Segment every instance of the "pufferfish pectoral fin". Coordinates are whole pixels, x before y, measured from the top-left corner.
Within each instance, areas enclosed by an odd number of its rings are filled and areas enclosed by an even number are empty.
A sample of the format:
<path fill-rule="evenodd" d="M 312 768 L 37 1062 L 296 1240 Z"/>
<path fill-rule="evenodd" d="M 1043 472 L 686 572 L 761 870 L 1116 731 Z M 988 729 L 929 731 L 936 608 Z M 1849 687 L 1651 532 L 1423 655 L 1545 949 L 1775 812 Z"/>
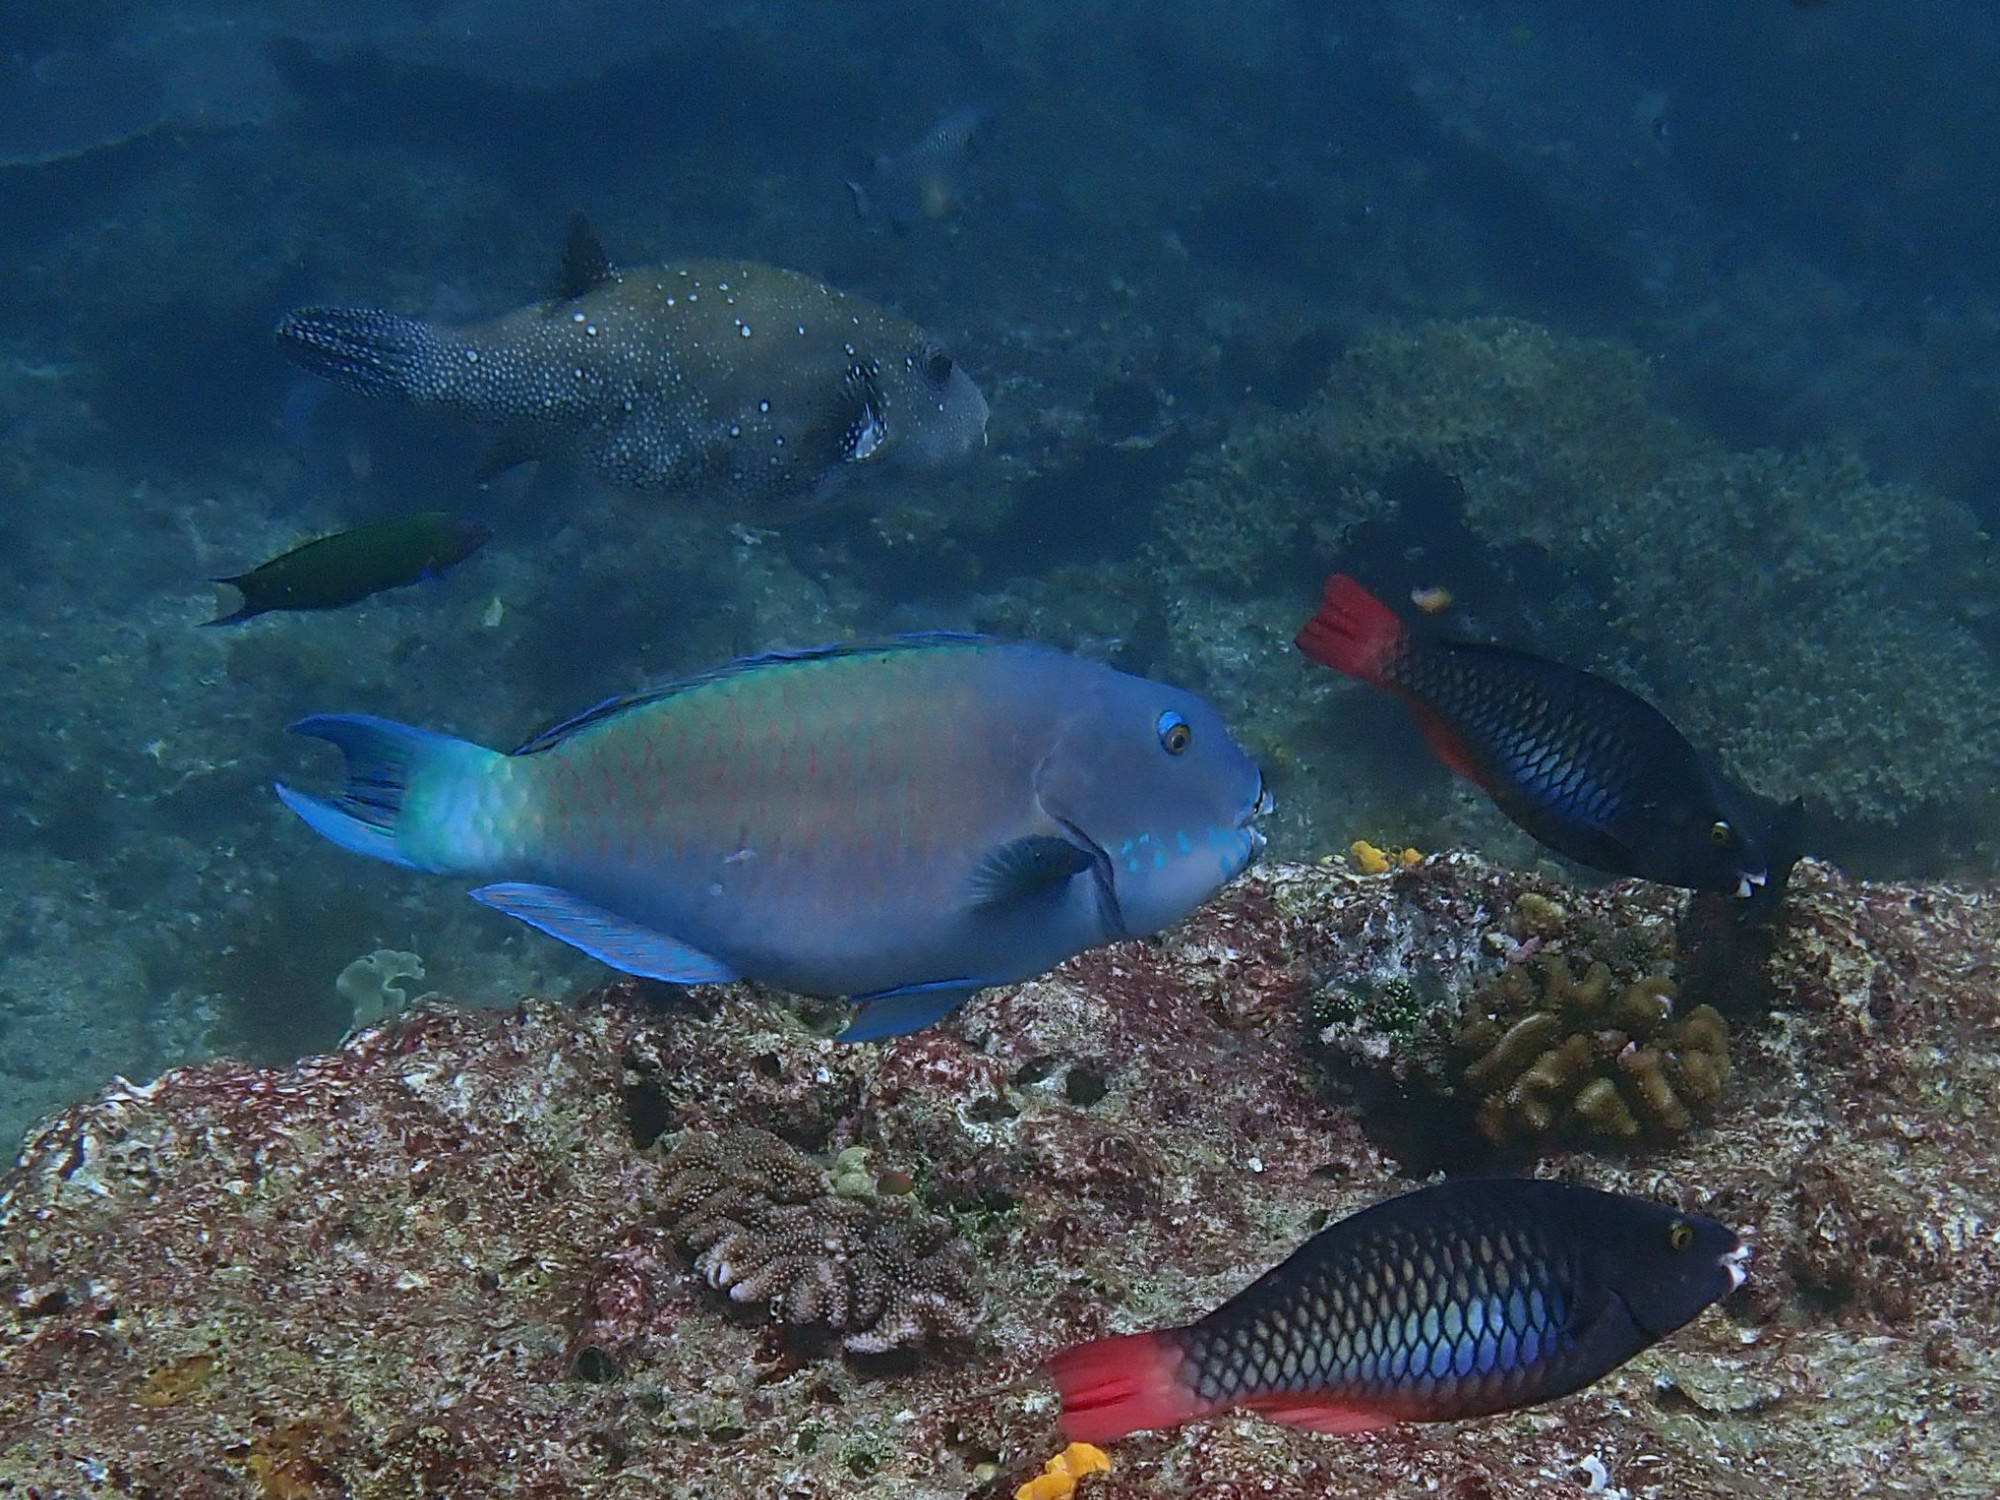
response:
<path fill-rule="evenodd" d="M 979 990 L 988 987 L 987 982 L 968 980 L 946 980 L 902 987 L 852 998 L 857 1010 L 846 1028 L 834 1038 L 841 1043 L 875 1041 L 919 1031 L 943 1019 Z"/>
<path fill-rule="evenodd" d="M 982 862 L 974 878 L 972 897 L 975 908 L 989 909 L 1045 894 L 1094 867 L 1094 854 L 1063 838 L 1036 834 L 1011 841 L 994 850 Z"/>
<path fill-rule="evenodd" d="M 473 898 L 536 928 L 625 973 L 675 984 L 727 983 L 739 977 L 735 970 L 709 955 L 563 891 L 528 883 L 495 883 L 471 891 Z"/>

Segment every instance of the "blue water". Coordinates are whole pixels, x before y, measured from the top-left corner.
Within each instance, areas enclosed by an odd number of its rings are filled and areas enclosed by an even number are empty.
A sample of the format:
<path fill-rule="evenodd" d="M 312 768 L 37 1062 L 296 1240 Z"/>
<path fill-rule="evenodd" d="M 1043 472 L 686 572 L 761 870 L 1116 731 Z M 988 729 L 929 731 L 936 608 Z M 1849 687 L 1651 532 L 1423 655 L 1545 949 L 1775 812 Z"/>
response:
<path fill-rule="evenodd" d="M 1287 645 L 1330 569 L 1354 571 L 1391 598 L 1435 585 L 1458 601 L 1443 623 L 1607 672 L 1650 696 L 1744 782 L 1813 807 L 1813 848 L 1867 874 L 1988 872 L 2000 826 L 2000 595 L 1992 565 L 2000 347 L 1990 164 L 2000 152 L 2000 20 L 1988 5 L 1716 0 L 1586 7 L 1410 0 L 1331 7 L 1271 0 L 987 6 L 609 3 L 556 28 L 539 5 L 463 0 L 434 5 L 188 3 L 3 10 L 14 63 L 0 81 L 0 599 L 8 728 L 0 800 L 0 1134 L 101 1080 L 223 1050 L 278 1059 L 334 1042 L 352 1015 L 334 977 L 381 947 L 421 953 L 430 987 L 469 997 L 575 986 L 597 971 L 432 880 L 360 867 L 285 818 L 267 787 L 319 764 L 282 727 L 303 712 L 364 710 L 506 744 L 611 692 L 751 651 L 905 628 L 971 628 L 1045 641 L 1180 682 L 1218 702 L 1279 791 L 1274 854 L 1311 857 L 1361 836 L 1533 859 L 1536 850 L 1432 760 L 1396 706 L 1309 668 Z M 989 447 L 946 475 L 855 484 L 814 513 L 772 518 L 611 492 L 557 463 L 477 486 L 478 435 L 453 423 L 304 383 L 271 346 L 276 318 L 300 302 L 358 302 L 451 321 L 490 315 L 548 294 L 566 221 L 581 206 L 621 262 L 722 254 L 794 267 L 918 321 L 950 346 L 993 404 Z M 353 607 L 206 632 L 211 578 L 372 517 L 442 506 L 491 520 L 496 542 L 447 579 Z M 953 179 L 951 212 L 902 225 L 857 217 L 847 184 L 964 105 L 992 111 Z"/>

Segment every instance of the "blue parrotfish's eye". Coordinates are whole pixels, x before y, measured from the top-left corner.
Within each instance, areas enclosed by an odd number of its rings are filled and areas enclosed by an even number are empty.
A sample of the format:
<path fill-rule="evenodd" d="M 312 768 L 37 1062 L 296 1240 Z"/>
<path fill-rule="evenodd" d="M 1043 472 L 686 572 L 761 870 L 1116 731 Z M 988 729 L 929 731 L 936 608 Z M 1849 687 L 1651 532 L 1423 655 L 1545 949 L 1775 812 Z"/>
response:
<path fill-rule="evenodd" d="M 1187 751 L 1192 739 L 1192 730 L 1186 719 L 1176 711 L 1169 710 L 1162 713 L 1156 723 L 1157 732 L 1162 745 L 1170 755 L 1179 756 Z"/>

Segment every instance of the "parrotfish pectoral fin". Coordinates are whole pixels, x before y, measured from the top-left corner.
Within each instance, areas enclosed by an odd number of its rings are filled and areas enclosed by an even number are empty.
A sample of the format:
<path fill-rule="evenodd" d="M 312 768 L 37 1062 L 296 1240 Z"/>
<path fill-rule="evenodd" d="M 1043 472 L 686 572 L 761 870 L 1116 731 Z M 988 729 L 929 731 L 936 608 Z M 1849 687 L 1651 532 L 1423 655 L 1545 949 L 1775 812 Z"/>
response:
<path fill-rule="evenodd" d="M 857 1012 L 835 1040 L 843 1043 L 875 1041 L 919 1031 L 943 1019 L 981 989 L 988 987 L 986 982 L 960 979 L 914 985 L 852 998 Z"/>
<path fill-rule="evenodd" d="M 1092 853 L 1056 836 L 1039 835 L 1019 838 L 997 848 L 982 862 L 974 881 L 974 906 L 989 909 L 1049 892 L 1079 874 L 1091 870 L 1095 862 Z"/>
<path fill-rule="evenodd" d="M 1066 1436 L 1075 1442 L 1104 1443 L 1137 1431 L 1169 1428 L 1214 1410 L 1181 1379 L 1179 1354 L 1159 1332 L 1116 1337 L 1087 1343 L 1062 1352 L 1050 1361 L 1048 1369 L 1062 1400 L 1061 1425 Z"/>
<path fill-rule="evenodd" d="M 624 973 L 676 984 L 727 983 L 739 977 L 736 971 L 705 953 L 563 891 L 529 883 L 495 883 L 471 891 L 473 898 L 520 920 Z"/>
<path fill-rule="evenodd" d="M 1254 1397 L 1241 1403 L 1246 1408 L 1278 1422 L 1318 1432 L 1337 1434 L 1358 1434 L 1394 1425 L 1402 1419 L 1390 1413 L 1364 1408 L 1335 1404 L 1325 1400 L 1296 1395 Z"/>
<path fill-rule="evenodd" d="M 279 799 L 317 832 L 342 848 L 397 865 L 446 873 L 451 863 L 412 859 L 399 839 L 405 797 L 416 778 L 443 778 L 476 773 L 483 763 L 496 758 L 495 752 L 451 736 L 367 715 L 315 715 L 293 723 L 291 732 L 332 742 L 345 756 L 346 783 L 339 799 L 322 799 L 277 786 Z"/>

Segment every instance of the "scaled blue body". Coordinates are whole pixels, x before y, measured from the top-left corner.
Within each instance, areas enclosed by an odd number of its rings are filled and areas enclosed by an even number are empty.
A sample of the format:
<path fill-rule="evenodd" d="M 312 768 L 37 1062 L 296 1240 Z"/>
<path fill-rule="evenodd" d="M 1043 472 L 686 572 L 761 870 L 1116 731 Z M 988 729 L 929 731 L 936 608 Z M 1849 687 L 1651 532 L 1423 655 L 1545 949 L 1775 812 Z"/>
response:
<path fill-rule="evenodd" d="M 602 706 L 506 755 L 408 726 L 360 716 L 316 716 L 293 727 L 338 745 L 347 757 L 347 789 L 334 800 L 277 788 L 285 803 L 336 844 L 389 862 L 488 881 L 474 896 L 627 972 L 686 984 L 746 977 L 812 995 L 855 997 L 862 1005 L 845 1038 L 869 1039 L 928 1026 L 981 987 L 1029 977 L 1090 946 L 1156 931 L 1183 916 L 1250 863 L 1262 841 L 1250 822 L 1265 803 L 1261 778 L 1209 705 L 1188 693 L 1042 648 L 957 637 L 926 637 L 752 660 L 682 684 Z"/>

